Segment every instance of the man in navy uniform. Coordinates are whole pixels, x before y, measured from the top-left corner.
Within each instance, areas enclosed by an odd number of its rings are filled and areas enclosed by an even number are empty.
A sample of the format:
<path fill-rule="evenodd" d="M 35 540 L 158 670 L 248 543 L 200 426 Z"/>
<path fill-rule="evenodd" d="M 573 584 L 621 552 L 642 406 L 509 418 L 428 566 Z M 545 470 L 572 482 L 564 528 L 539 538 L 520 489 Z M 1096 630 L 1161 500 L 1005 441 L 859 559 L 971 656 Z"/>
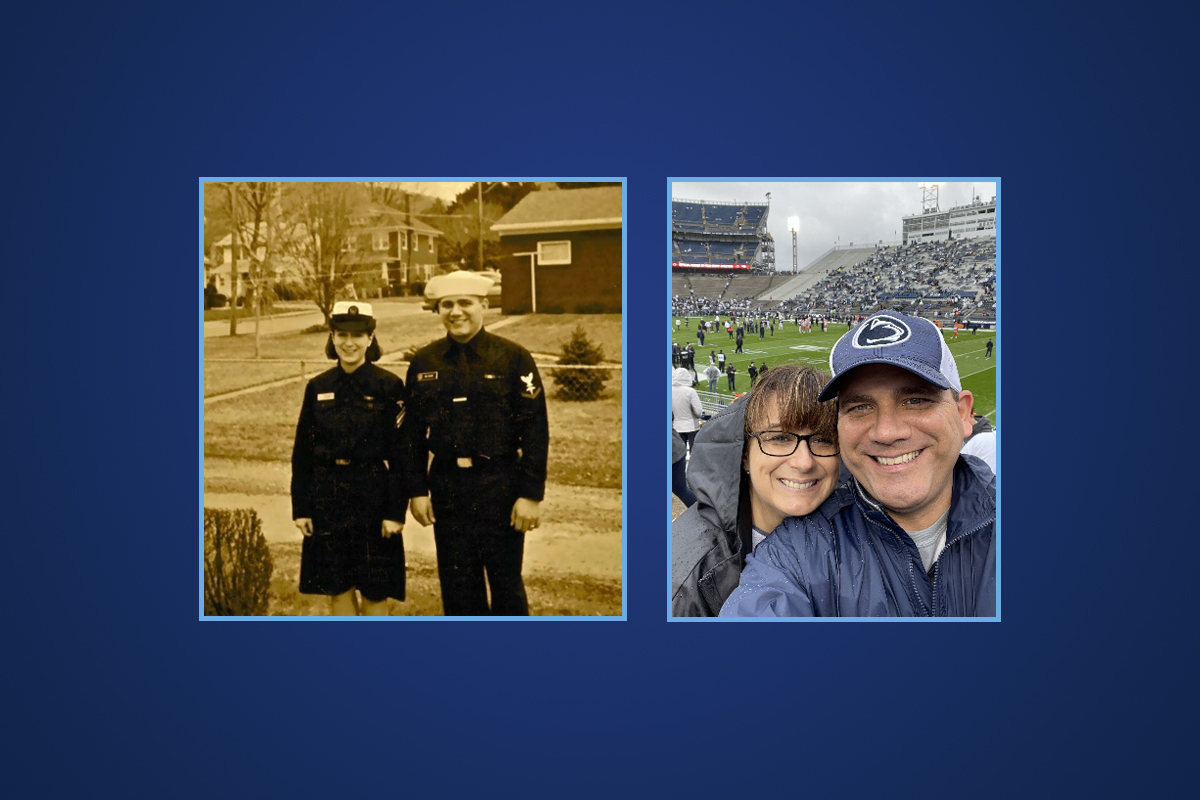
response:
<path fill-rule="evenodd" d="M 444 614 L 457 616 L 496 615 L 529 615 L 521 573 L 525 533 L 538 526 L 546 474 L 548 431 L 544 386 L 530 353 L 520 345 L 487 332 L 482 326 L 492 279 L 462 271 L 431 278 L 425 290 L 449 335 L 417 351 L 409 367 L 407 385 L 411 386 L 406 435 L 408 456 L 407 478 L 411 513 L 421 525 L 433 525 Z"/>

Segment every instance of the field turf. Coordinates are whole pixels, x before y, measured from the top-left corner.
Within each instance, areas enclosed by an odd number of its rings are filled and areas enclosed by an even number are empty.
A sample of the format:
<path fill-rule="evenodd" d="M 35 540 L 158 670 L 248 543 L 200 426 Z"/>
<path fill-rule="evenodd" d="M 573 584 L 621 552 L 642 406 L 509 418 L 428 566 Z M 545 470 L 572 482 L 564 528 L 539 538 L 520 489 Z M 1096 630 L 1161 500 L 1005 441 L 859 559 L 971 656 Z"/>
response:
<path fill-rule="evenodd" d="M 709 362 L 709 352 L 724 351 L 728 363 L 732 363 L 737 370 L 735 388 L 737 393 L 744 393 L 750 389 L 750 379 L 747 370 L 752 358 L 756 366 L 765 361 L 769 368 L 786 363 L 803 363 L 829 372 L 829 352 L 838 339 L 848 330 L 845 324 L 831 324 L 827 333 L 821 333 L 818 327 L 811 333 L 800 334 L 795 325 L 789 323 L 760 339 L 757 333 L 745 336 L 743 353 L 734 353 L 735 343 L 723 329 L 706 334 L 705 345 L 699 348 L 696 337 L 696 317 L 688 319 L 689 326 L 672 331 L 672 341 L 684 346 L 689 343 L 696 345 L 696 369 L 701 378 L 696 390 L 707 391 L 708 384 L 703 372 Z M 981 330 L 974 336 L 967 330 L 959 331 L 958 340 L 952 340 L 952 330 L 943 334 L 956 361 L 963 387 L 973 394 L 975 412 L 987 416 L 995 427 L 999 427 L 996 397 L 996 367 L 1000 346 L 998 331 Z M 719 393 L 729 395 L 727 376 L 723 374 L 718 382 Z M 992 359 L 985 359 L 986 343 L 990 337 L 994 345 Z M 670 366 L 670 345 L 663 353 Z M 674 329 L 675 317 L 670 320 Z"/>

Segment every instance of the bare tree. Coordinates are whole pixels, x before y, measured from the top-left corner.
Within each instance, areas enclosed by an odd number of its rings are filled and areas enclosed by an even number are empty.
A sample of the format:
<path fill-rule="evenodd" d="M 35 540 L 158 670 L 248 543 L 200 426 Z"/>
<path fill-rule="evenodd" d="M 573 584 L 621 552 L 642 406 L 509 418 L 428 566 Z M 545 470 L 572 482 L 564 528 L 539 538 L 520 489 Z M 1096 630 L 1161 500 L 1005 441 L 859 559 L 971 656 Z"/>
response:
<path fill-rule="evenodd" d="M 282 197 L 279 229 L 276 234 L 277 250 L 290 260 L 300 279 L 322 312 L 326 326 L 337 296 L 351 280 L 355 269 L 356 238 L 352 223 L 352 212 L 361 199 L 361 184 L 315 182 L 287 184 Z"/>

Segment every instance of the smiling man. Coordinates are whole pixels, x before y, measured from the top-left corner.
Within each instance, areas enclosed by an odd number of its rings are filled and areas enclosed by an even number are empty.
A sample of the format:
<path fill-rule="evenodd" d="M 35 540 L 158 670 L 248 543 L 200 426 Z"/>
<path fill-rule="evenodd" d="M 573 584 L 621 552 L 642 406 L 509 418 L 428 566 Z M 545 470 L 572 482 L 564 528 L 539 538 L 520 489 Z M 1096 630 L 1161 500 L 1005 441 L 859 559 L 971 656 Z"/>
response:
<path fill-rule="evenodd" d="M 411 513 L 421 525 L 433 525 L 444 613 L 451 616 L 528 615 L 528 604 L 521 574 L 525 533 L 538 526 L 546 476 L 548 433 L 545 396 L 540 376 L 529 352 L 520 345 L 487 332 L 482 325 L 493 280 L 464 270 L 432 278 L 425 293 L 446 330 L 448 336 L 419 350 L 410 362 L 406 385 L 411 386 L 407 435 L 407 478 Z"/>
<path fill-rule="evenodd" d="M 994 616 L 996 612 L 995 559 L 995 476 L 982 460 L 960 453 L 963 439 L 971 430 L 972 393 L 962 390 L 956 364 L 938 329 L 929 321 L 893 312 L 879 312 L 845 334 L 834 347 L 830 360 L 833 377 L 819 395 L 822 401 L 837 397 L 840 456 L 853 478 L 809 516 L 788 519 L 748 557 L 739 585 L 721 609 L 721 616 Z"/>

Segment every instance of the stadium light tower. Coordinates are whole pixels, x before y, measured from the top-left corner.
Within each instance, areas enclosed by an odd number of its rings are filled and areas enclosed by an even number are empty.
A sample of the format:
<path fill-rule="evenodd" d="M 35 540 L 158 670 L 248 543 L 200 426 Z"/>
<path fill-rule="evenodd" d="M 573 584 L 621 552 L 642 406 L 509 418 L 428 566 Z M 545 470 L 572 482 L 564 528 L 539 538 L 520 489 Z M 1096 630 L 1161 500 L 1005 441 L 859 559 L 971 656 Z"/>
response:
<path fill-rule="evenodd" d="M 939 182 L 921 182 L 917 184 L 922 190 L 922 213 L 939 210 L 938 199 L 938 194 Z"/>
<path fill-rule="evenodd" d="M 789 216 L 787 219 L 788 230 L 792 233 L 793 257 L 793 267 L 792 274 L 796 274 L 798 270 L 797 259 L 797 234 L 799 226 L 799 216 Z"/>

